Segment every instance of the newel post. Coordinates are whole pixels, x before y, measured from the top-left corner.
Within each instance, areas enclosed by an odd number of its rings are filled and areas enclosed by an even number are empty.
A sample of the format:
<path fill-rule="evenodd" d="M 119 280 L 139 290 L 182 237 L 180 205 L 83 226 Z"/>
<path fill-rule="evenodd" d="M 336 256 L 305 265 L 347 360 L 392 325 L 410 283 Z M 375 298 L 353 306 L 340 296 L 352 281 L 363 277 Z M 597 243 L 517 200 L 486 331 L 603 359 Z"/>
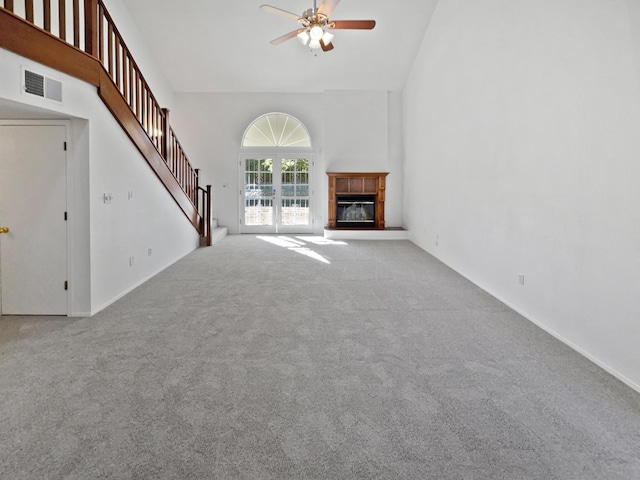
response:
<path fill-rule="evenodd" d="M 169 164 L 170 146 L 170 136 L 169 132 L 170 128 L 169 115 L 170 111 L 166 108 L 162 108 L 163 115 L 162 126 L 162 144 L 161 148 L 162 150 L 162 154 L 164 158 L 166 163 Z"/>
<path fill-rule="evenodd" d="M 206 199 L 207 197 L 206 214 L 206 245 L 210 247 L 212 243 L 211 220 L 212 215 L 211 208 L 211 185 L 207 185 L 206 188 L 207 194 Z"/>
<path fill-rule="evenodd" d="M 97 58 L 99 57 L 98 52 L 98 0 L 84 0 L 84 7 L 85 19 L 84 23 L 85 29 L 85 52 Z"/>

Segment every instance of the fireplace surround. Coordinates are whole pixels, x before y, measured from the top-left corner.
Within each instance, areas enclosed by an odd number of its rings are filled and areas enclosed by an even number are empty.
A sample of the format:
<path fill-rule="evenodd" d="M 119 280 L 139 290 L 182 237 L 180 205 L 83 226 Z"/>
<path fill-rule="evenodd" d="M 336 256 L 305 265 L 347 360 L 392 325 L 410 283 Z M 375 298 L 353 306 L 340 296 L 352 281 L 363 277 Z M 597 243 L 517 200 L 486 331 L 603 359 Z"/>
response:
<path fill-rule="evenodd" d="M 327 172 L 329 185 L 328 200 L 328 229 L 372 229 L 381 230 L 385 228 L 384 209 L 386 182 L 387 172 Z"/>

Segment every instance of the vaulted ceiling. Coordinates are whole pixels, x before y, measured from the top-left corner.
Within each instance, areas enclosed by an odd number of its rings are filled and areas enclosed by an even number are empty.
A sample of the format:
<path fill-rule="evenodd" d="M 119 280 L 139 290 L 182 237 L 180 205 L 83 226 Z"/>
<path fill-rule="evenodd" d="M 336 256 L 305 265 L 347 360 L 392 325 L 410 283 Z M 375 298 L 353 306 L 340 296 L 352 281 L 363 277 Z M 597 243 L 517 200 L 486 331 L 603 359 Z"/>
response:
<path fill-rule="evenodd" d="M 175 92 L 320 92 L 326 90 L 381 90 L 398 91 L 402 89 L 436 4 L 438 0 L 341 0 L 331 15 L 331 20 L 374 19 L 377 23 L 374 30 L 335 30 L 334 48 L 331 52 L 312 51 L 294 38 L 278 46 L 270 45 L 270 41 L 299 27 L 295 21 L 266 13 L 259 8 L 264 3 L 301 15 L 303 11 L 313 6 L 312 0 L 123 0 L 152 52 Z"/>

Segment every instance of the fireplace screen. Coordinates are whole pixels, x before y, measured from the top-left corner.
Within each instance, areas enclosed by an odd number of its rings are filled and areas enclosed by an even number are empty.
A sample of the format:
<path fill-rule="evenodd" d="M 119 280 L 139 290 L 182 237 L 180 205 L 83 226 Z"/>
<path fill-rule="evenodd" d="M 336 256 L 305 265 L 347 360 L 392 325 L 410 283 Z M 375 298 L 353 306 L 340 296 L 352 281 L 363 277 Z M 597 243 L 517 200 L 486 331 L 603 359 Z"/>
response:
<path fill-rule="evenodd" d="M 338 195 L 336 199 L 336 222 L 338 227 L 367 228 L 373 228 L 375 225 L 375 205 L 376 195 Z"/>

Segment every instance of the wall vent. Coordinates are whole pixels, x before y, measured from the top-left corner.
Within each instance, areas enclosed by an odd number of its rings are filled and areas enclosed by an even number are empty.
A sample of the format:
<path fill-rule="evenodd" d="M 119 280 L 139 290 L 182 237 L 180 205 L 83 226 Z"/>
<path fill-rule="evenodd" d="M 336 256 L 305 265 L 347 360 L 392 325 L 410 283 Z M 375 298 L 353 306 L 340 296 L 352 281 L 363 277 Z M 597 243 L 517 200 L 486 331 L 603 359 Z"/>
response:
<path fill-rule="evenodd" d="M 59 102 L 62 102 L 62 83 L 58 81 L 40 74 L 24 69 L 23 71 L 24 91 L 29 94 L 45 98 Z"/>

